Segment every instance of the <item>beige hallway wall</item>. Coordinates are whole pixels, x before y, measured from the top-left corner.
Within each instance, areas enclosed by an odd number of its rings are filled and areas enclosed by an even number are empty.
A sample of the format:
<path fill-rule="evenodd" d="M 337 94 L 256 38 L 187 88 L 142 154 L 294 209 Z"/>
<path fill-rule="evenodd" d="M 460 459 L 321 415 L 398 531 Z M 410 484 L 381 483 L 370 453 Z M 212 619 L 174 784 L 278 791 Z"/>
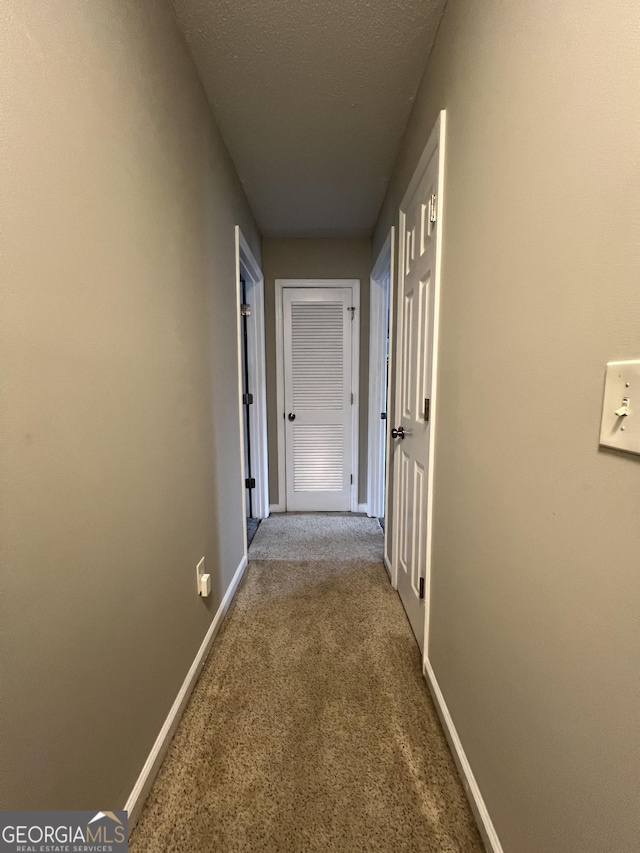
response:
<path fill-rule="evenodd" d="M 639 839 L 640 672 L 640 458 L 597 449 L 605 362 L 640 357 L 640 18 L 635 0 L 497 3 L 449 0 L 374 238 L 374 252 L 381 245 L 440 108 L 448 111 L 439 410 L 435 478 L 431 646 L 433 666 L 506 853 L 632 853 Z"/>
<path fill-rule="evenodd" d="M 369 238 L 302 238 L 288 239 L 264 238 L 262 244 L 265 291 L 265 313 L 266 339 L 270 501 L 279 504 L 277 477 L 278 464 L 277 449 L 277 418 L 275 316 L 275 279 L 354 278 L 360 280 L 360 389 L 359 412 L 359 503 L 366 503 L 367 489 L 368 369 L 369 337 L 369 280 L 371 268 L 371 242 Z M 284 504 L 284 495 L 280 498 Z"/>
<path fill-rule="evenodd" d="M 258 258 L 261 240 L 169 6 L 161 1 L 7 0 L 0 9 L 0 48 L 2 128 L 0 143 L 2 437 L 1 508 L 2 550 L 2 677 L 0 806 L 22 808 L 122 808 L 243 554 L 238 425 L 234 225 L 239 223 Z M 194 567 L 204 554 L 213 579 L 213 595 L 205 602 L 195 594 Z"/>

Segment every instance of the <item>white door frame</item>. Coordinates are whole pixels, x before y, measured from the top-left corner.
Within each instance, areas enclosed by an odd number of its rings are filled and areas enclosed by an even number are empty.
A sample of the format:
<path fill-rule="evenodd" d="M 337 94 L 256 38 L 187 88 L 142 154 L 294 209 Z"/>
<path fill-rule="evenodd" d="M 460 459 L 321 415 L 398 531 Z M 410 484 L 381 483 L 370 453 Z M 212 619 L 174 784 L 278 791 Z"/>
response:
<path fill-rule="evenodd" d="M 439 225 L 436 233 L 434 293 L 433 342 L 433 357 L 431 365 L 431 390 L 429 444 L 429 467 L 427 485 L 427 502 L 425 588 L 424 652 L 423 661 L 428 661 L 431 596 L 432 533 L 434 493 L 435 448 L 438 401 L 437 379 L 439 332 L 440 291 L 442 255 L 444 179 L 445 155 L 446 110 L 442 110 L 439 114 L 399 208 L 398 271 L 398 294 L 400 298 L 404 291 L 404 243 L 406 209 L 436 149 L 438 149 L 438 183 L 437 216 Z M 397 588 L 399 531 L 399 503 L 397 499 L 398 491 L 399 469 L 394 460 L 394 477 L 392 583 Z M 395 402 L 394 413 L 401 411 L 401 381 L 402 360 L 399 353 L 395 353 Z M 398 310 L 397 346 L 402 339 L 402 312 Z"/>
<path fill-rule="evenodd" d="M 358 512 L 358 476 L 359 398 L 359 351 L 360 329 L 360 279 L 275 279 L 275 295 L 276 321 L 275 325 L 276 341 L 277 422 L 278 426 L 277 440 L 278 452 L 278 504 L 270 506 L 273 512 L 286 511 L 286 466 L 284 376 L 284 319 L 283 292 L 285 288 L 343 288 L 348 287 L 352 288 L 355 314 L 352 326 L 352 369 L 351 384 L 353 396 L 352 415 L 352 482 L 350 500 L 352 512 Z"/>
<path fill-rule="evenodd" d="M 261 519 L 269 517 L 267 419 L 266 386 L 265 326 L 264 315 L 264 281 L 262 272 L 239 226 L 235 226 L 236 257 L 236 293 L 238 360 L 238 388 L 239 420 L 241 440 L 241 474 L 242 506 L 245 507 L 245 457 L 244 422 L 242 360 L 242 319 L 240 311 L 242 296 L 240 277 L 245 278 L 247 298 L 251 307 L 247 331 L 247 362 L 254 403 L 249 408 L 249 425 L 252 443 L 252 474 L 257 482 L 254 492 L 254 516 Z M 246 543 L 246 519 L 243 511 L 243 521 Z"/>
<path fill-rule="evenodd" d="M 381 412 L 388 413 L 387 326 L 390 312 L 392 287 L 395 228 L 392 227 L 374 265 L 370 278 L 369 380 L 367 511 L 369 517 L 381 517 L 385 515 L 386 499 L 386 456 L 385 452 L 387 431 L 384 427 L 385 422 L 381 418 Z M 385 465 L 381 464 L 384 455 Z"/>
<path fill-rule="evenodd" d="M 387 394 L 386 405 L 387 417 L 385 471 L 385 494 L 384 515 L 385 519 L 384 534 L 384 562 L 391 579 L 393 588 L 397 588 L 397 562 L 394 564 L 390 534 L 390 521 L 392 526 L 393 507 L 391 503 L 393 492 L 391 485 L 391 458 L 393 450 L 393 440 L 391 434 L 392 423 L 395 416 L 396 409 L 392 394 L 392 377 L 396 374 L 394 321 L 396 310 L 396 278 L 397 274 L 396 263 L 397 237 L 396 228 L 392 225 L 389 237 L 390 243 L 389 314 L 389 341 L 388 346 L 389 360 L 387 374 Z M 394 576 L 394 565 L 396 573 Z"/>

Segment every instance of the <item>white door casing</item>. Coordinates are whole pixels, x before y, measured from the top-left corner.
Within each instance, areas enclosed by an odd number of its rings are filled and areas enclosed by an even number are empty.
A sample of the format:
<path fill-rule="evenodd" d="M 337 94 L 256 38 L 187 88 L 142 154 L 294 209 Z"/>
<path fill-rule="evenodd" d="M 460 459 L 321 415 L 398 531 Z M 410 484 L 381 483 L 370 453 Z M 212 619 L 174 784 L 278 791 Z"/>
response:
<path fill-rule="evenodd" d="M 245 418 L 242 399 L 243 391 L 243 357 L 241 312 L 241 275 L 245 278 L 252 309 L 248 340 L 248 363 L 255 404 L 250 407 L 250 426 L 252 438 L 253 463 L 252 470 L 256 480 L 254 516 L 260 518 L 269 517 L 267 417 L 266 388 L 266 364 L 264 322 L 264 280 L 259 266 L 239 226 L 235 227 L 236 273 L 236 317 L 238 376 L 238 410 L 240 441 L 240 485 L 243 507 L 246 499 L 245 474 L 246 467 Z M 243 511 L 242 520 L 246 557 L 246 517 Z"/>
<path fill-rule="evenodd" d="M 390 312 L 393 283 L 393 260 L 396 228 L 392 227 L 375 263 L 370 279 L 369 371 L 368 442 L 367 512 L 370 517 L 384 517 L 386 511 L 387 427 L 388 421 L 380 416 L 389 414 L 388 395 L 388 371 L 391 348 Z"/>
<path fill-rule="evenodd" d="M 356 442 L 357 416 L 357 360 L 355 351 L 357 321 L 357 281 L 306 282 L 281 282 L 282 311 L 281 318 L 281 368 L 278 372 L 283 445 L 284 479 L 284 508 L 289 511 L 348 511 L 357 501 L 357 485 L 354 470 L 357 463 Z"/>
<path fill-rule="evenodd" d="M 384 485 L 384 515 L 385 519 L 384 532 L 384 562 L 391 579 L 393 587 L 397 589 L 397 574 L 394 568 L 394 550 L 393 533 L 394 513 L 392 500 L 393 494 L 393 486 L 391 478 L 392 469 L 391 464 L 393 449 L 393 440 L 391 436 L 391 430 L 395 416 L 395 403 L 392 392 L 392 381 L 396 368 L 395 342 L 396 283 L 397 275 L 396 254 L 397 238 L 396 229 L 393 225 L 390 230 L 390 243 L 389 314 L 388 321 L 389 327 L 387 381 L 387 397 L 386 402 L 387 410 Z"/>
<path fill-rule="evenodd" d="M 437 343 L 441 233 L 444 115 L 442 113 L 400 209 L 399 230 L 399 275 L 395 426 L 401 434 L 394 439 L 394 572 L 399 593 L 421 651 L 426 652 L 428 637 L 429 587 L 431 554 L 431 524 L 433 505 L 433 467 L 436 405 Z"/>

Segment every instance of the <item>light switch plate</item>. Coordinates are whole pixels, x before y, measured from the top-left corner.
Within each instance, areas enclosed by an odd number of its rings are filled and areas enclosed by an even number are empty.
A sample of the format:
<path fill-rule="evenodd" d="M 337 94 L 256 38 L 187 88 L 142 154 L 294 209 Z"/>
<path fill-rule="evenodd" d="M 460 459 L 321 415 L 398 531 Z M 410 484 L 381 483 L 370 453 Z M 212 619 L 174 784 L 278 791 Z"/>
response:
<path fill-rule="evenodd" d="M 600 445 L 631 453 L 640 454 L 640 360 L 609 362 L 607 366 L 600 438 Z M 628 414 L 617 414 L 626 411 Z"/>
<path fill-rule="evenodd" d="M 205 557 L 202 557 L 198 564 L 196 568 L 197 590 L 198 595 L 201 595 L 201 578 L 206 572 Z"/>

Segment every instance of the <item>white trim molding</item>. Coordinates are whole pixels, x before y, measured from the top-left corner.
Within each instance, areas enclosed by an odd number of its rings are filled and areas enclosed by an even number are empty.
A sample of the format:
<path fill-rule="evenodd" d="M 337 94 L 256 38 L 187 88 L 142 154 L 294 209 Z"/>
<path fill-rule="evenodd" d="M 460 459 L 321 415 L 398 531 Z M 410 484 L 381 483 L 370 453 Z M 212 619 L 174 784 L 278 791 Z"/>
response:
<path fill-rule="evenodd" d="M 252 461 L 252 475 L 255 481 L 253 516 L 261 519 L 269 517 L 268 450 L 267 424 L 266 369 L 264 303 L 264 281 L 262 272 L 239 226 L 235 227 L 236 240 L 238 361 L 240 432 L 242 449 L 241 472 L 242 506 L 245 506 L 245 469 L 244 414 L 242 400 L 243 387 L 242 364 L 242 319 L 240 315 L 241 289 L 240 276 L 245 278 L 248 299 L 252 309 L 248 319 L 247 352 L 248 368 L 251 392 L 254 397 L 254 403 L 249 409 Z"/>
<path fill-rule="evenodd" d="M 432 667 L 429 660 L 425 658 L 423 671 L 455 763 L 486 849 L 490 853 L 503 853 L 503 849 L 460 739 Z"/>
<path fill-rule="evenodd" d="M 129 817 L 129 833 L 131 834 L 139 818 L 146 799 L 157 775 L 188 701 L 201 673 L 211 646 L 214 641 L 239 585 L 247 565 L 246 554 L 241 560 L 208 630 L 151 750 L 129 797 L 124 807 Z"/>
<path fill-rule="evenodd" d="M 425 581 L 426 597 L 424 636 L 424 658 L 428 659 L 431 602 L 431 583 L 433 540 L 434 489 L 436 460 L 436 442 L 438 415 L 438 384 L 439 344 L 443 235 L 445 223 L 443 214 L 445 193 L 446 110 L 442 110 L 439 114 L 420 162 L 416 181 L 420 180 L 433 152 L 437 148 L 438 156 L 437 225 L 435 255 L 433 337 L 431 372 L 431 428 L 429 432 L 429 466 L 427 488 L 427 529 Z"/>
<path fill-rule="evenodd" d="M 383 517 L 385 510 L 385 487 L 387 422 L 381 419 L 381 413 L 388 414 L 387 393 L 388 383 L 387 340 L 390 302 L 393 232 L 392 227 L 378 256 L 370 277 L 369 380 L 368 423 L 368 475 L 367 479 L 368 513 L 371 517 Z"/>
<path fill-rule="evenodd" d="M 386 552 L 385 552 L 383 556 L 383 560 L 385 568 L 389 576 L 390 581 L 392 578 L 392 574 L 393 572 L 392 567 Z M 386 522 L 385 524 L 385 534 L 386 532 Z M 385 538 L 386 541 L 386 535 Z"/>
<path fill-rule="evenodd" d="M 392 499 L 393 495 L 391 465 L 391 461 L 393 450 L 393 440 L 391 436 L 391 430 L 395 417 L 396 410 L 392 392 L 392 380 L 396 368 L 394 323 L 396 307 L 396 252 L 397 248 L 396 227 L 391 226 L 389 238 L 390 244 L 389 267 L 389 326 L 386 409 L 387 413 L 386 430 L 386 442 L 384 504 L 384 555 L 392 586 L 397 589 L 397 562 L 394 564 L 394 555 L 391 543 L 390 527 L 394 524 Z M 394 575 L 394 565 L 396 570 Z"/>
<path fill-rule="evenodd" d="M 286 512 L 286 460 L 285 429 L 283 415 L 285 410 L 284 373 L 284 321 L 283 292 L 286 287 L 293 288 L 309 287 L 314 288 L 352 288 L 355 311 L 352 340 L 352 374 L 351 383 L 353 395 L 352 416 L 352 450 L 351 473 L 353 478 L 351 487 L 350 504 L 350 512 L 359 512 L 358 496 L 359 468 L 359 362 L 360 336 L 360 279 L 275 279 L 275 298 L 276 372 L 277 409 L 278 487 L 278 506 Z M 271 511 L 276 511 L 273 505 Z"/>

